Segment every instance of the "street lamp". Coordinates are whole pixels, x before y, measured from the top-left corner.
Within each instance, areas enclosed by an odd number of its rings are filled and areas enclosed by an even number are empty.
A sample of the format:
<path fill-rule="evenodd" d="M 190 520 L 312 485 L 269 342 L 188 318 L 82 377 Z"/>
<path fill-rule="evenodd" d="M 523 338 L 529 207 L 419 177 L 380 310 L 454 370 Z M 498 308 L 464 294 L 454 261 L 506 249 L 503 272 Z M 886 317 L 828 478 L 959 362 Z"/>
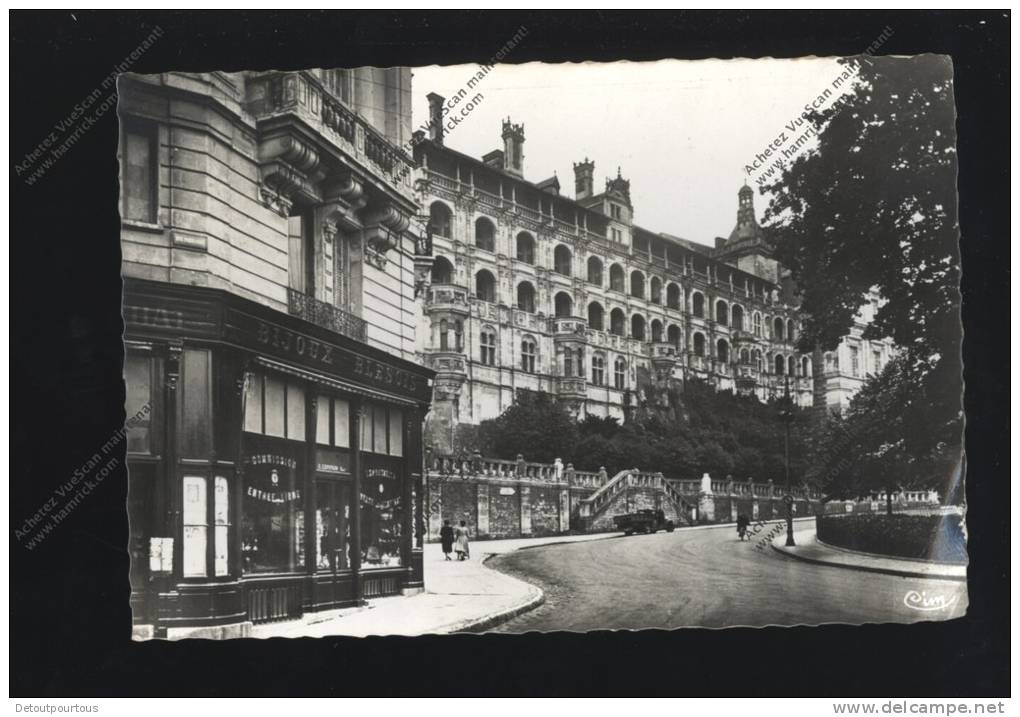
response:
<path fill-rule="evenodd" d="M 789 375 L 784 375 L 784 394 L 779 415 L 784 424 L 784 464 L 786 483 L 786 493 L 784 500 L 787 510 L 787 529 L 786 546 L 795 546 L 793 531 L 793 501 L 790 468 L 790 436 L 791 424 L 794 418 L 792 402 L 789 389 Z"/>

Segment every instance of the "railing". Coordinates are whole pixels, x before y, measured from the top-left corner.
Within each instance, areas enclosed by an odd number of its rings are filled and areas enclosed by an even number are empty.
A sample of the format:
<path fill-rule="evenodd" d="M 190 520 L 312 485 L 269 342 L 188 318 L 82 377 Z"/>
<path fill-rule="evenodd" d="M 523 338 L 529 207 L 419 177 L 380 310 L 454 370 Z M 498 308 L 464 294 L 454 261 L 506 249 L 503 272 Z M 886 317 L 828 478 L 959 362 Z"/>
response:
<path fill-rule="evenodd" d="M 577 377 L 557 377 L 557 394 L 560 395 L 582 396 L 586 395 L 586 379 Z"/>
<path fill-rule="evenodd" d="M 426 299 L 427 307 L 435 309 L 450 308 L 466 311 L 468 307 L 468 288 L 452 284 L 432 284 L 429 288 Z"/>
<path fill-rule="evenodd" d="M 308 72 L 270 72 L 256 77 L 251 84 L 249 108 L 257 118 L 289 112 L 293 112 L 321 130 L 324 136 L 337 141 L 349 153 L 376 166 L 390 181 L 404 193 L 411 192 L 412 171 L 415 165 L 412 159 L 369 123 L 343 104 L 321 85 L 320 81 Z"/>
<path fill-rule="evenodd" d="M 302 292 L 288 288 L 288 310 L 290 314 L 340 334 L 362 341 L 366 340 L 366 321 L 339 308 L 316 299 Z"/>
<path fill-rule="evenodd" d="M 558 336 L 574 336 L 579 338 L 586 339 L 586 333 L 587 321 L 579 317 L 555 317 L 549 320 L 550 328 L 550 332 Z"/>

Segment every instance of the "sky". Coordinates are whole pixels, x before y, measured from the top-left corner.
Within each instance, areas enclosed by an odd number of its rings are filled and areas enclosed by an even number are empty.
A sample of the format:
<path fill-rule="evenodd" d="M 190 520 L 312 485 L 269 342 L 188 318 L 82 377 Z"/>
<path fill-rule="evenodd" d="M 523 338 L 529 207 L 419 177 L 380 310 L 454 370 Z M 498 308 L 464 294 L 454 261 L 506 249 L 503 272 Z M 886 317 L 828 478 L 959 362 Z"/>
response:
<path fill-rule="evenodd" d="M 616 175 L 619 166 L 623 177 L 630 180 L 635 223 L 655 232 L 665 232 L 711 246 L 716 236 L 728 236 L 736 222 L 737 192 L 746 179 L 752 187 L 764 169 L 746 173 L 745 168 L 773 142 L 787 149 L 805 132 L 803 126 L 792 132 L 784 127 L 804 112 L 806 104 L 831 105 L 851 83 L 832 89 L 842 70 L 834 58 L 727 60 L 496 65 L 467 95 L 482 94 L 482 100 L 445 138 L 446 145 L 477 158 L 501 146 L 502 119 L 525 124 L 524 177 L 534 183 L 558 174 L 562 194 L 574 197 L 573 163 L 588 158 L 595 162 L 595 191 L 603 191 L 605 178 Z M 475 65 L 414 67 L 412 79 L 414 130 L 428 120 L 427 94 L 434 91 L 447 98 L 456 95 L 478 69 Z M 756 191 L 755 208 L 760 221 L 768 200 Z M 797 152 L 809 151 L 810 141 Z"/>

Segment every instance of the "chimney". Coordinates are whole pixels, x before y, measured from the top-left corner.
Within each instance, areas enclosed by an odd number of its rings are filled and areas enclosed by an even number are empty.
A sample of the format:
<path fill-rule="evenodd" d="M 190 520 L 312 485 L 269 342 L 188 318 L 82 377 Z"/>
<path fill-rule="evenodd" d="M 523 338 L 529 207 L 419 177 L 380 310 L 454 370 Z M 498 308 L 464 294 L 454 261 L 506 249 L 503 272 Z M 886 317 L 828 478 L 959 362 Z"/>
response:
<path fill-rule="evenodd" d="M 427 99 L 429 103 L 429 121 L 428 126 L 429 134 L 429 138 L 437 144 L 442 145 L 444 136 L 443 117 L 443 106 L 445 98 L 433 92 L 427 94 Z"/>
<path fill-rule="evenodd" d="M 523 179 L 523 158 L 524 128 L 523 124 L 512 124 L 509 117 L 503 121 L 502 137 L 504 141 L 504 158 L 505 170 Z"/>
<path fill-rule="evenodd" d="M 593 185 L 594 163 L 586 157 L 583 162 L 573 164 L 575 176 L 575 196 L 576 200 L 581 200 L 593 196 Z"/>

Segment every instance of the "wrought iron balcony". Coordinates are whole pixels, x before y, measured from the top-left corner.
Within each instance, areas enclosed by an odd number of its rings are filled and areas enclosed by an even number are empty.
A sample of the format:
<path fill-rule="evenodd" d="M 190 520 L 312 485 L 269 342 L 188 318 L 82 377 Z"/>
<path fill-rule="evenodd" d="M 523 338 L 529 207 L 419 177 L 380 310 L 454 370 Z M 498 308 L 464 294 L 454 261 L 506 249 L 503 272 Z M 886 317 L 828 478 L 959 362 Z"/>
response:
<path fill-rule="evenodd" d="M 290 314 L 340 334 L 362 341 L 366 341 L 366 322 L 361 318 L 327 303 L 318 300 L 302 292 L 292 289 L 288 289 L 288 309 Z"/>

